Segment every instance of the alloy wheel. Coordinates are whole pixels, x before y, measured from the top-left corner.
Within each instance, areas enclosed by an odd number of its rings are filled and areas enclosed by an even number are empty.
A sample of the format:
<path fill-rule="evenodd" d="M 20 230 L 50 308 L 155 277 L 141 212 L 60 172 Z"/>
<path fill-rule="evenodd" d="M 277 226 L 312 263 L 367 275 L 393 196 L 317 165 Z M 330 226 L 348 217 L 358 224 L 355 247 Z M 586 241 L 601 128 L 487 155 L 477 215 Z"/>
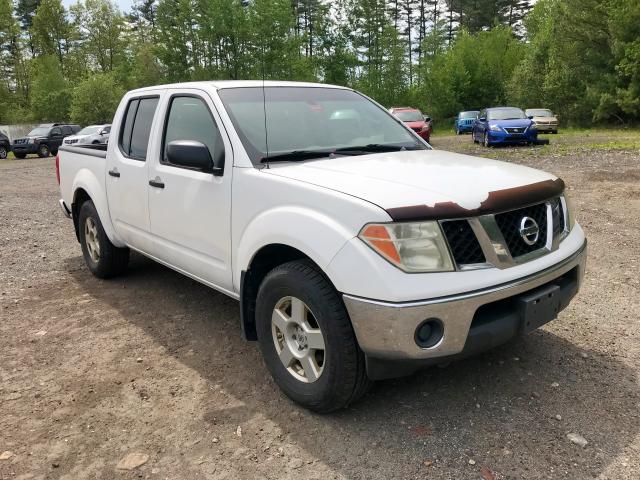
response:
<path fill-rule="evenodd" d="M 296 297 L 289 296 L 282 298 L 277 302 L 272 314 L 272 335 L 275 347 L 280 360 L 289 373 L 298 380 L 305 383 L 312 383 L 319 379 L 323 372 L 325 364 L 325 343 L 323 334 L 312 312 L 304 302 Z"/>
<path fill-rule="evenodd" d="M 98 232 L 96 224 L 92 217 L 87 217 L 84 225 L 85 243 L 89 254 L 93 262 L 98 263 L 100 259 L 100 246 L 98 236 Z"/>

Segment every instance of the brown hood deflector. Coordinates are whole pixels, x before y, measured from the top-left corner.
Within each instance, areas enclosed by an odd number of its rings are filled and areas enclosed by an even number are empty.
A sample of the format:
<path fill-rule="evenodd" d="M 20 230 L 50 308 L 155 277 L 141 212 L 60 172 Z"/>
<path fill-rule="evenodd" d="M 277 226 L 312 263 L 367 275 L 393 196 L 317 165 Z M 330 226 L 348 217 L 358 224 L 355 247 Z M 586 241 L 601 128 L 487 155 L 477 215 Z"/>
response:
<path fill-rule="evenodd" d="M 420 205 L 392 208 L 386 210 L 394 221 L 412 221 L 435 220 L 463 218 L 495 213 L 503 211 L 512 210 L 548 200 L 562 194 L 566 185 L 560 178 L 553 180 L 547 180 L 542 182 L 490 192 L 487 198 L 476 209 L 467 209 L 454 202 L 440 202 L 432 206 Z"/>

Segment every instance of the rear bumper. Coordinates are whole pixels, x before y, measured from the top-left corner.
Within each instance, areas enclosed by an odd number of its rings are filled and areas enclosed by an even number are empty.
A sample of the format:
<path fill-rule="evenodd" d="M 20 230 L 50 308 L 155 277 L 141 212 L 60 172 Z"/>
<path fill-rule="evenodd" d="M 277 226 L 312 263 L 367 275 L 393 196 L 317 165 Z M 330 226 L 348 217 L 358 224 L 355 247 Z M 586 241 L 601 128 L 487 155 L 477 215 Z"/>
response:
<path fill-rule="evenodd" d="M 578 290 L 582 281 L 586 264 L 586 240 L 580 249 L 554 266 L 530 276 L 505 284 L 461 294 L 414 302 L 399 303 L 383 302 L 346 295 L 342 296 L 348 311 L 360 346 L 368 358 L 368 370 L 372 378 L 385 378 L 402 375 L 404 372 L 391 368 L 394 361 L 409 363 L 410 372 L 430 363 L 439 363 L 458 356 L 466 356 L 503 343 L 521 332 L 521 323 L 516 304 L 517 298 L 527 292 L 554 283 L 560 286 L 562 298 L 561 309 L 565 308 Z M 443 326 L 443 337 L 432 348 L 422 348 L 415 342 L 416 330 L 425 319 L 437 319 Z M 384 366 L 390 366 L 391 370 L 386 371 Z"/>

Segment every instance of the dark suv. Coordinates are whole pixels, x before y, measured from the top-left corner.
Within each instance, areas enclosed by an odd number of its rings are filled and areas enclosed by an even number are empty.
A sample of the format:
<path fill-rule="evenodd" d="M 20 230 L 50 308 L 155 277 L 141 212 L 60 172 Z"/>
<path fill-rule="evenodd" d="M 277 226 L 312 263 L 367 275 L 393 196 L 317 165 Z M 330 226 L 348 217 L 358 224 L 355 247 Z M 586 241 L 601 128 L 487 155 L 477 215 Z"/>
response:
<path fill-rule="evenodd" d="M 0 159 L 6 159 L 10 150 L 10 144 L 9 140 L 7 136 L 1 132 L 0 133 Z"/>
<path fill-rule="evenodd" d="M 11 147 L 15 157 L 22 159 L 28 154 L 36 154 L 42 158 L 47 157 L 51 154 L 56 155 L 59 147 L 61 146 L 65 137 L 75 134 L 80 130 L 80 126 L 76 125 L 60 124 L 43 124 L 29 132 L 25 137 L 21 138 L 15 139 Z"/>

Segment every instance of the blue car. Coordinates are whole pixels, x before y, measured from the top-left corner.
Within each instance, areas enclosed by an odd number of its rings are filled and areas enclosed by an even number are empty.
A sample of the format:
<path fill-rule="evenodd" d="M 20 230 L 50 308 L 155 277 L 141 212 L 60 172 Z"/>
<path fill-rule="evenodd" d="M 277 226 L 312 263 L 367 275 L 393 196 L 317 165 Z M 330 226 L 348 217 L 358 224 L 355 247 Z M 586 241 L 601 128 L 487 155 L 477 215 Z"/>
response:
<path fill-rule="evenodd" d="M 472 138 L 474 143 L 481 142 L 487 147 L 502 144 L 528 144 L 537 142 L 537 131 L 535 127 L 535 123 L 525 115 L 521 109 L 513 107 L 498 107 L 481 110 L 474 124 L 472 132 Z"/>
<path fill-rule="evenodd" d="M 455 121 L 454 128 L 457 135 L 464 133 L 472 132 L 474 123 L 479 113 L 476 109 L 472 111 L 465 111 L 461 112 L 456 116 Z"/>

